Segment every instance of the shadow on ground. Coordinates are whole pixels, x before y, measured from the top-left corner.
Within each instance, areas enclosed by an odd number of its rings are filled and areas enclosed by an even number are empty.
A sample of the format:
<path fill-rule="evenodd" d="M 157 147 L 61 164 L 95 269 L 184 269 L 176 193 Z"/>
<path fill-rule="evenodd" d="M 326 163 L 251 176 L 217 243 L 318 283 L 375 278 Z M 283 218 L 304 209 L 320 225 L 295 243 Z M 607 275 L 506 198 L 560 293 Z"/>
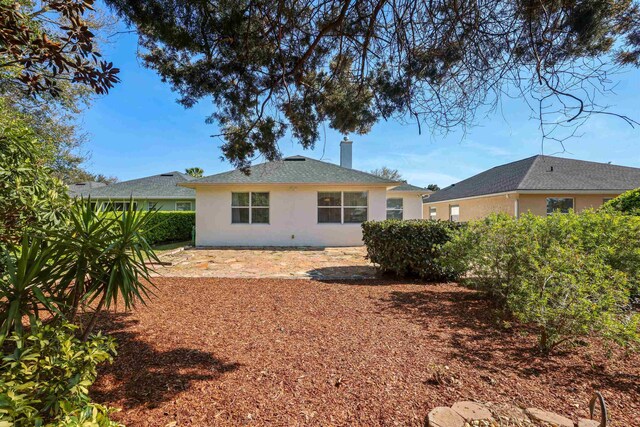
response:
<path fill-rule="evenodd" d="M 97 328 L 117 340 L 118 354 L 114 363 L 101 367 L 98 381 L 91 390 L 91 394 L 98 402 L 115 402 L 126 409 L 143 406 L 149 408 L 153 408 L 162 402 L 171 400 L 178 394 L 191 388 L 195 382 L 217 379 L 227 372 L 233 371 L 240 366 L 235 363 L 228 363 L 216 358 L 213 354 L 190 348 L 180 347 L 164 351 L 158 350 L 142 339 L 139 334 L 130 330 L 138 323 L 127 313 L 110 313 L 102 316 Z"/>
<path fill-rule="evenodd" d="M 365 266 L 348 265 L 344 266 L 332 266 L 312 269 L 307 271 L 308 276 L 314 279 L 321 280 L 346 280 L 369 279 L 374 279 L 378 277 L 377 269 L 373 266 Z"/>
<path fill-rule="evenodd" d="M 572 389 L 576 380 L 590 384 L 593 389 L 607 388 L 626 393 L 640 393 L 640 375 L 618 373 L 607 369 L 603 361 L 587 363 L 581 357 L 587 348 L 604 347 L 603 342 L 593 341 L 591 347 L 579 346 L 569 347 L 545 357 L 538 352 L 536 330 L 513 322 L 507 329 L 489 300 L 480 293 L 461 287 L 459 291 L 439 291 L 437 285 L 425 285 L 425 291 L 394 291 L 380 301 L 380 312 L 393 313 L 427 328 L 433 338 L 442 344 L 441 351 L 447 359 L 453 359 L 473 366 L 484 373 L 484 379 L 493 384 L 492 375 L 505 372 L 512 372 L 523 378 L 558 373 L 554 381 L 556 385 Z M 627 357 L 623 351 L 618 351 L 618 357 Z M 564 371 L 570 371 L 570 375 L 560 375 Z"/>

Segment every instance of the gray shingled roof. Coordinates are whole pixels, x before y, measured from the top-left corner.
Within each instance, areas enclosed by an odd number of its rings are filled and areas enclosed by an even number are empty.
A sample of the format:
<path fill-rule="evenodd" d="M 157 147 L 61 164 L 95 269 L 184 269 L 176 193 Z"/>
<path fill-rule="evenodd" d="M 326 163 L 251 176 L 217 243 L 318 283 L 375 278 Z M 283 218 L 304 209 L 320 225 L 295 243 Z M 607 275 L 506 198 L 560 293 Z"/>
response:
<path fill-rule="evenodd" d="M 281 160 L 254 165 L 250 169 L 250 175 L 245 174 L 239 170 L 235 170 L 205 177 L 182 184 L 194 187 L 200 184 L 304 184 L 308 183 L 329 184 L 356 184 L 393 185 L 399 182 L 382 178 L 375 175 L 302 156 L 292 156 Z"/>
<path fill-rule="evenodd" d="M 539 155 L 495 167 L 434 193 L 423 200 L 427 203 L 514 191 L 578 191 L 624 191 L 640 187 L 640 169 L 629 167 L 549 156 Z"/>
<path fill-rule="evenodd" d="M 80 195 L 84 192 L 86 192 L 92 189 L 98 188 L 106 186 L 106 184 L 101 182 L 91 181 L 86 181 L 84 182 L 80 182 L 68 185 L 68 190 L 70 195 L 73 196 Z"/>
<path fill-rule="evenodd" d="M 409 184 L 405 182 L 405 183 L 402 184 L 388 191 L 397 192 L 413 192 L 425 194 L 431 193 L 431 190 L 429 190 L 425 188 L 419 187 Z"/>
<path fill-rule="evenodd" d="M 84 197 L 90 197 L 94 199 L 128 199 L 131 197 L 141 199 L 195 199 L 195 190 L 177 186 L 177 184 L 193 180 L 195 178 L 180 172 L 174 171 L 162 174 L 121 182 L 83 192 L 80 194 Z"/>

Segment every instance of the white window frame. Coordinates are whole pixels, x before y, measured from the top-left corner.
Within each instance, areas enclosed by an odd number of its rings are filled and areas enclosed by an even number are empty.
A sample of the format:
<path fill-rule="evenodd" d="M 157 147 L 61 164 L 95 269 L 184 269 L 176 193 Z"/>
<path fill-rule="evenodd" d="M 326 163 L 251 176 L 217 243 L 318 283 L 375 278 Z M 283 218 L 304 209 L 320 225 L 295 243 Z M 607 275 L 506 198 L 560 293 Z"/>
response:
<path fill-rule="evenodd" d="M 270 192 L 266 191 L 232 191 L 231 194 L 231 225 L 270 225 Z M 252 204 L 252 193 L 264 193 L 268 195 L 268 206 L 255 206 L 256 209 L 268 209 L 268 222 L 253 223 L 253 211 L 254 207 Z M 249 209 L 249 222 L 233 222 L 233 209 L 236 208 Z M 240 194 L 244 193 L 248 194 L 249 204 L 248 206 L 237 206 L 233 205 L 233 193 Z"/>
<path fill-rule="evenodd" d="M 438 219 L 437 218 L 437 208 L 435 207 L 429 207 L 429 219 L 434 220 Z"/>
<path fill-rule="evenodd" d="M 399 208 L 389 208 L 387 204 L 387 206 L 386 211 L 386 219 L 390 219 L 389 216 L 389 212 L 400 212 L 400 220 L 404 220 L 404 215 L 403 210 L 404 212 L 404 198 L 400 197 L 391 197 L 386 199 L 388 204 L 389 199 L 390 200 L 400 200 L 401 204 L 400 202 L 401 207 Z"/>
<path fill-rule="evenodd" d="M 193 209 L 193 202 L 191 201 L 176 201 L 175 204 L 175 211 L 180 211 L 178 208 L 178 204 L 188 203 L 189 205 L 189 209 L 181 211 L 192 211 Z"/>
<path fill-rule="evenodd" d="M 147 210 L 150 211 L 153 209 L 155 209 L 157 207 L 158 203 L 157 201 L 147 201 Z"/>
<path fill-rule="evenodd" d="M 575 211 L 575 198 L 573 197 L 547 197 L 545 200 L 546 204 L 545 207 L 547 215 L 550 215 L 556 211 L 549 212 L 548 209 L 548 204 L 550 199 L 563 199 L 570 200 L 572 201 L 572 205 L 570 209 Z M 565 212 L 557 211 L 563 214 L 567 214 L 569 212 Z"/>
<path fill-rule="evenodd" d="M 366 209 L 366 218 L 363 222 L 365 222 L 369 220 L 369 191 L 352 191 L 330 190 L 325 191 L 316 191 L 316 216 L 317 224 L 322 225 L 340 224 L 345 225 L 359 225 L 363 223 L 361 222 L 345 222 L 344 208 L 353 209 Z M 344 199 L 344 193 L 366 193 L 367 205 L 365 206 L 345 206 Z M 340 193 L 340 206 L 320 206 L 318 203 L 319 193 Z M 340 222 L 319 222 L 319 209 L 337 209 L 340 208 Z"/>
<path fill-rule="evenodd" d="M 460 220 L 460 206 L 459 204 L 455 204 L 453 205 L 449 205 L 449 220 L 453 222 L 459 222 Z M 452 213 L 453 208 L 457 208 L 458 212 L 457 217 L 454 221 L 453 217 L 454 216 Z"/>

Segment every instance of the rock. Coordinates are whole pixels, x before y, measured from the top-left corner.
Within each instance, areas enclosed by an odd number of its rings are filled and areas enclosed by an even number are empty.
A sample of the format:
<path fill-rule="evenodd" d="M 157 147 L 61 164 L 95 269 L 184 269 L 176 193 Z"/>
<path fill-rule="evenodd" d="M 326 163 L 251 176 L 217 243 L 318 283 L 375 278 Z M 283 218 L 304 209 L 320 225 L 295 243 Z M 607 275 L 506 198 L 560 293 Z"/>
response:
<path fill-rule="evenodd" d="M 529 408 L 525 411 L 531 418 L 537 421 L 545 422 L 555 427 L 574 427 L 573 421 L 567 418 L 554 413 L 535 408 Z"/>
<path fill-rule="evenodd" d="M 491 412 L 484 406 L 474 402 L 468 401 L 462 401 L 454 403 L 451 408 L 461 416 L 467 421 L 482 420 L 493 420 Z"/>
<path fill-rule="evenodd" d="M 465 427 L 465 419 L 460 415 L 452 409 L 448 407 L 435 407 L 428 415 L 428 427 Z"/>
<path fill-rule="evenodd" d="M 578 427 L 600 427 L 600 423 L 599 421 L 580 418 L 578 421 Z"/>

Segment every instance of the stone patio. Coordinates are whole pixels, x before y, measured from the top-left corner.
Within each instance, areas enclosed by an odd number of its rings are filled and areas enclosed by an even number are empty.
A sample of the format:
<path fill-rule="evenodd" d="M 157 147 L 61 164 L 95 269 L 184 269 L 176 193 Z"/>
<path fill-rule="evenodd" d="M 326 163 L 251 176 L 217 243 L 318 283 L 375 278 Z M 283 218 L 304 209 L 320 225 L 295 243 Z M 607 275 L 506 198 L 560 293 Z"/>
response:
<path fill-rule="evenodd" d="M 372 278 L 376 276 L 376 268 L 365 258 L 366 252 L 365 247 L 289 248 L 188 248 L 163 254 L 159 257 L 164 265 L 155 265 L 156 275 L 168 277 L 212 277 L 257 278 L 329 279 L 355 279 Z"/>

